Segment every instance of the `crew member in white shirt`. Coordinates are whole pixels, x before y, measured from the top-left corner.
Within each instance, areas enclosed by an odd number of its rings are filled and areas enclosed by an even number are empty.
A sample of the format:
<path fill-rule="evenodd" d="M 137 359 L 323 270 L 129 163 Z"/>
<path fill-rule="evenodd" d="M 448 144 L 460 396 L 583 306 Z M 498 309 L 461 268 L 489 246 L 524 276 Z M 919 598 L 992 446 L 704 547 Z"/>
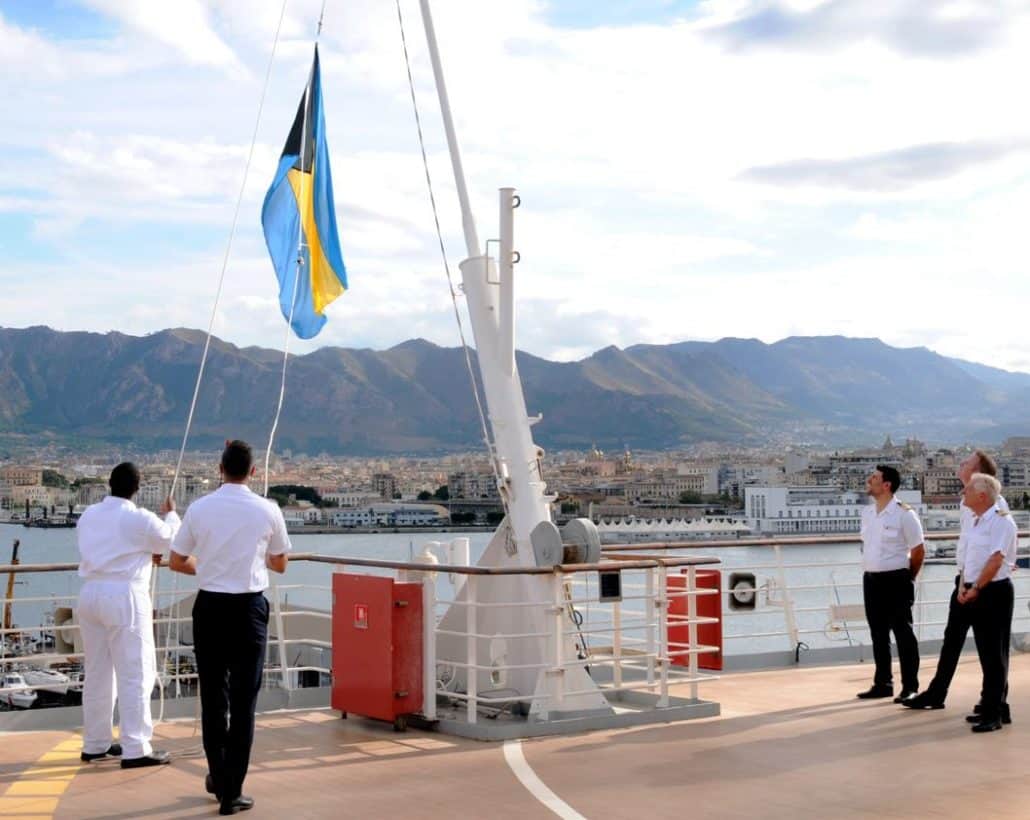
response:
<path fill-rule="evenodd" d="M 971 717 L 974 721 L 972 732 L 991 732 L 1002 728 L 1002 705 L 1007 687 L 1008 657 L 1004 644 L 1010 634 L 1014 603 L 1014 592 L 1011 580 L 1011 557 L 1016 553 L 1017 529 L 1010 514 L 999 509 L 997 502 L 1001 488 L 996 477 L 976 472 L 964 489 L 963 500 L 974 516 L 965 545 L 962 569 L 962 583 L 958 593 L 958 603 L 968 609 L 983 676 L 980 714 Z"/>
<path fill-rule="evenodd" d="M 194 644 L 201 698 L 203 742 L 209 768 L 205 788 L 220 801 L 220 814 L 228 815 L 252 808 L 254 800 L 242 794 L 254 733 L 254 717 L 266 654 L 269 605 L 263 593 L 269 584 L 268 570 L 284 573 L 291 547 L 280 507 L 249 490 L 247 483 L 254 473 L 251 448 L 244 441 L 228 441 L 219 463 L 223 484 L 217 491 L 194 502 L 187 511 L 171 550 L 170 567 L 175 571 L 196 575 L 199 588 L 193 610 Z"/>
<path fill-rule="evenodd" d="M 930 684 L 924 692 L 905 701 L 903 705 L 915 709 L 944 709 L 946 697 L 971 626 L 969 607 L 959 604 L 958 597 L 962 576 L 965 548 L 975 517 L 963 499 L 960 508 L 960 530 L 956 552 L 957 573 L 949 604 L 949 612 L 936 672 Z M 957 474 L 964 487 L 968 485 L 973 474 L 978 472 L 993 476 L 997 475 L 997 465 L 990 455 L 978 449 L 960 463 Z M 1011 716 L 1006 696 L 1002 698 L 1001 721 L 1007 724 L 1011 722 Z M 1009 509 L 1004 497 L 999 495 L 996 502 L 1000 511 L 1007 513 Z M 1007 633 L 1002 641 L 1007 657 L 1011 636 Z M 1015 553 L 1009 557 L 1010 563 L 1015 564 Z M 974 714 L 978 714 L 981 708 L 979 704 L 974 709 Z"/>
<path fill-rule="evenodd" d="M 856 696 L 863 699 L 893 697 L 893 687 L 890 634 L 894 633 L 901 668 L 902 690 L 895 702 L 903 702 L 918 691 L 919 648 L 913 629 L 912 608 L 915 590 L 914 583 L 924 559 L 923 531 L 917 515 L 912 509 L 894 498 L 900 483 L 900 475 L 894 467 L 879 464 L 867 480 L 867 493 L 873 501 L 863 509 L 861 529 L 864 572 L 863 579 L 864 602 L 872 640 L 875 665 L 874 681 L 871 687 Z"/>
<path fill-rule="evenodd" d="M 83 579 L 77 613 L 83 644 L 85 677 L 83 695 L 84 738 L 81 759 L 87 762 L 120 755 L 122 769 L 169 763 L 168 752 L 153 750 L 150 700 L 156 677 L 152 604 L 148 588 L 153 564 L 170 545 L 180 523 L 170 498 L 160 507 L 164 520 L 131 502 L 140 485 L 140 473 L 134 464 L 127 462 L 116 465 L 109 476 L 110 495 L 84 512 L 77 523 L 77 537 L 80 554 L 79 576 Z M 111 743 L 116 686 L 120 720 L 120 744 Z"/>

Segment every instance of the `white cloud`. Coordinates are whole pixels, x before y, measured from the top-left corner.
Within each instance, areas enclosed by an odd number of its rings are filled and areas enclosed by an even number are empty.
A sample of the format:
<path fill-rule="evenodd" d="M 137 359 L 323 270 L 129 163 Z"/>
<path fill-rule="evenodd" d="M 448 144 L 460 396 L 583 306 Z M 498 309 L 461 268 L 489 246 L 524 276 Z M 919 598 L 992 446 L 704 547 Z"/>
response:
<path fill-rule="evenodd" d="M 438 1 L 434 12 L 480 236 L 496 235 L 497 186 L 516 184 L 525 204 L 516 214 L 520 347 L 542 356 L 577 357 L 599 346 L 735 335 L 773 340 L 789 333 L 851 333 L 906 344 L 930 343 L 956 356 L 970 343 L 958 330 L 985 280 L 1005 295 L 1002 315 L 975 344 L 984 362 L 1016 366 L 1030 360 L 1017 309 L 1030 295 L 1020 268 L 1026 253 L 1022 216 L 1030 205 L 1030 108 L 1019 104 L 1030 63 L 1030 9 L 1022 2 L 876 4 L 827 0 L 708 2 L 684 20 L 577 29 L 550 26 L 543 2 Z M 280 0 L 194 0 L 181 4 L 88 0 L 121 26 L 114 40 L 60 43 L 43 28 L 20 28 L 0 16 L 0 86 L 10 121 L 0 142 L 0 245 L 20 251 L 0 269 L 5 294 L 3 323 L 142 332 L 172 325 L 206 326 L 279 12 Z M 358 0 L 328 6 L 321 48 L 337 203 L 351 290 L 330 308 L 330 322 L 315 344 L 386 347 L 417 334 L 446 345 L 457 338 L 428 205 L 393 5 Z M 283 326 L 256 216 L 306 79 L 319 0 L 290 0 L 216 329 L 234 343 L 279 346 Z M 417 7 L 405 0 L 404 11 L 444 236 L 454 275 L 464 252 L 459 215 Z M 740 45 L 741 26 L 774 6 L 793 21 L 792 38 L 828 31 L 822 42 L 788 49 Z M 86 297 L 65 285 L 41 297 L 26 281 L 71 280 L 71 270 L 92 284 Z M 33 240 L 57 260 L 33 260 L 25 246 Z M 885 323 L 884 299 L 907 308 Z M 898 29 L 913 18 L 928 23 L 924 32 Z M 134 236 L 163 238 L 156 254 Z M 34 221 L 28 238 L 17 232 L 26 214 Z"/>
<path fill-rule="evenodd" d="M 156 3 L 151 0 L 79 0 L 86 5 L 117 20 L 131 29 L 175 49 L 189 62 L 195 64 L 238 69 L 239 64 L 232 50 L 211 26 L 207 9 L 199 0 L 177 0 L 173 3 L 163 2 Z"/>

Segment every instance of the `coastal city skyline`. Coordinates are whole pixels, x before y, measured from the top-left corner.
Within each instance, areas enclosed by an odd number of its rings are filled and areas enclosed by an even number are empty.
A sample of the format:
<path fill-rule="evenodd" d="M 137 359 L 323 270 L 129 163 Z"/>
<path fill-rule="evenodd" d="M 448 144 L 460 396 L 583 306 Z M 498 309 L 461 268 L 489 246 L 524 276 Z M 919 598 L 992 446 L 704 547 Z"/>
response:
<path fill-rule="evenodd" d="M 682 451 L 650 452 L 559 451 L 546 459 L 543 476 L 555 498 L 553 512 L 557 521 L 578 515 L 599 522 L 610 520 L 712 519 L 719 525 L 733 524 L 733 535 L 750 534 L 745 525 L 756 513 L 744 507 L 750 492 L 778 488 L 805 496 L 804 504 L 862 503 L 868 474 L 883 464 L 898 468 L 902 475 L 902 489 L 926 516 L 928 507 L 943 519 L 936 529 L 953 525 L 961 486 L 955 470 L 973 448 L 969 444 L 932 448 L 916 438 L 895 442 L 888 435 L 882 442 L 858 449 L 801 447 L 732 448 L 709 444 Z M 285 453 L 275 454 L 268 473 L 269 494 L 283 507 L 289 524 L 299 530 L 496 524 L 505 511 L 489 461 L 473 451 L 437 457 L 394 456 L 365 458 Z M 60 456 L 39 454 L 0 463 L 0 520 L 71 521 L 83 508 L 104 498 L 111 459 L 67 452 Z M 175 452 L 133 454 L 144 476 L 136 502 L 155 511 L 171 490 L 173 474 L 178 476 L 175 498 L 181 509 L 220 486 L 215 452 L 188 452 L 177 474 Z M 1012 437 L 990 451 L 996 459 L 1003 490 L 1014 510 L 1030 509 L 1030 436 Z M 253 480 L 259 488 L 266 477 L 260 469 Z M 858 526 L 853 506 L 848 524 Z"/>
<path fill-rule="evenodd" d="M 507 3 L 502 7 L 454 0 L 436 8 L 476 216 L 485 238 L 494 234 L 497 186 L 518 185 L 524 203 L 516 218 L 520 349 L 555 359 L 572 360 L 604 346 L 732 336 L 774 341 L 793 334 L 871 336 L 1024 372 L 1030 371 L 1030 349 L 1021 331 L 1020 308 L 1030 293 L 1021 265 L 1019 216 L 1030 202 L 1030 114 L 1017 104 L 1030 53 L 1030 10 L 1022 3 L 978 4 L 925 0 L 870 4 L 792 0 L 780 2 Z M 16 0 L 0 9 L 0 82 L 12 120 L 3 137 L 7 165 L 37 169 L 31 191 L 13 171 L 0 184 L 0 248 L 4 253 L 4 326 L 147 333 L 167 326 L 206 327 L 278 13 L 276 3 L 183 1 L 172 15 L 162 5 L 103 0 L 40 3 Z M 350 292 L 329 308 L 329 325 L 315 341 L 293 345 L 300 352 L 328 344 L 383 349 L 417 335 L 446 346 L 457 343 L 449 299 L 432 230 L 393 9 L 368 1 L 328 5 L 322 38 L 327 121 Z M 308 67 L 317 0 L 297 0 L 287 11 L 215 331 L 236 344 L 281 347 L 284 332 L 257 216 Z M 408 36 L 452 268 L 461 258 L 457 213 L 422 40 Z M 966 306 L 990 298 L 994 321 L 970 335 Z M 904 306 L 904 321 L 884 320 L 883 299 Z M 453 31 L 488 29 L 492 37 L 455 40 Z M 413 29 L 418 9 L 410 2 L 403 8 Z"/>

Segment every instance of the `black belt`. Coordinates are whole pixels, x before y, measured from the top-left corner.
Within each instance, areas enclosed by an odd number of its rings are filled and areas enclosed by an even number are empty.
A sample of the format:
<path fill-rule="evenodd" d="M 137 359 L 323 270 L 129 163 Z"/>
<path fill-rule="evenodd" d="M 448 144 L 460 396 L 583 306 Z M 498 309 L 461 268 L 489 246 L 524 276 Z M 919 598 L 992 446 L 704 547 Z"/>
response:
<path fill-rule="evenodd" d="M 875 571 L 865 571 L 864 574 L 869 576 L 876 575 L 888 575 L 902 573 L 911 574 L 911 568 L 902 568 L 897 570 Z"/>

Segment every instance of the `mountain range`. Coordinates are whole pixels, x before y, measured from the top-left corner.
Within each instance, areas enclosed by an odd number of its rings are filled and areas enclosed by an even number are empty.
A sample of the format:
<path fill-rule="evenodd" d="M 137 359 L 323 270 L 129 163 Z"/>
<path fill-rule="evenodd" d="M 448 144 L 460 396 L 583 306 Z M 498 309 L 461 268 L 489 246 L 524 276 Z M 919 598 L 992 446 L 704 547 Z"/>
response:
<path fill-rule="evenodd" d="M 833 337 L 791 337 L 770 345 L 751 338 L 605 348 L 578 362 L 554 362 L 521 352 L 516 355 L 530 414 L 544 414 L 533 436 L 547 448 L 669 449 L 707 441 L 746 444 L 808 443 L 846 446 L 911 435 L 934 442 L 995 442 L 1009 435 L 1030 434 L 1030 376 L 942 356 L 925 348 L 893 348 L 876 339 Z M 117 333 L 60 332 L 42 326 L 0 330 L 0 434 L 159 448 L 179 447 L 205 339 L 203 331 L 176 328 L 138 337 Z M 415 339 L 383 351 L 329 347 L 291 358 L 276 448 L 340 454 L 430 454 L 481 447 L 481 438 L 462 350 Z M 244 437 L 260 446 L 268 437 L 280 385 L 282 353 L 272 349 L 236 346 L 213 338 L 191 434 L 191 448 L 215 446 L 226 437 Z"/>

